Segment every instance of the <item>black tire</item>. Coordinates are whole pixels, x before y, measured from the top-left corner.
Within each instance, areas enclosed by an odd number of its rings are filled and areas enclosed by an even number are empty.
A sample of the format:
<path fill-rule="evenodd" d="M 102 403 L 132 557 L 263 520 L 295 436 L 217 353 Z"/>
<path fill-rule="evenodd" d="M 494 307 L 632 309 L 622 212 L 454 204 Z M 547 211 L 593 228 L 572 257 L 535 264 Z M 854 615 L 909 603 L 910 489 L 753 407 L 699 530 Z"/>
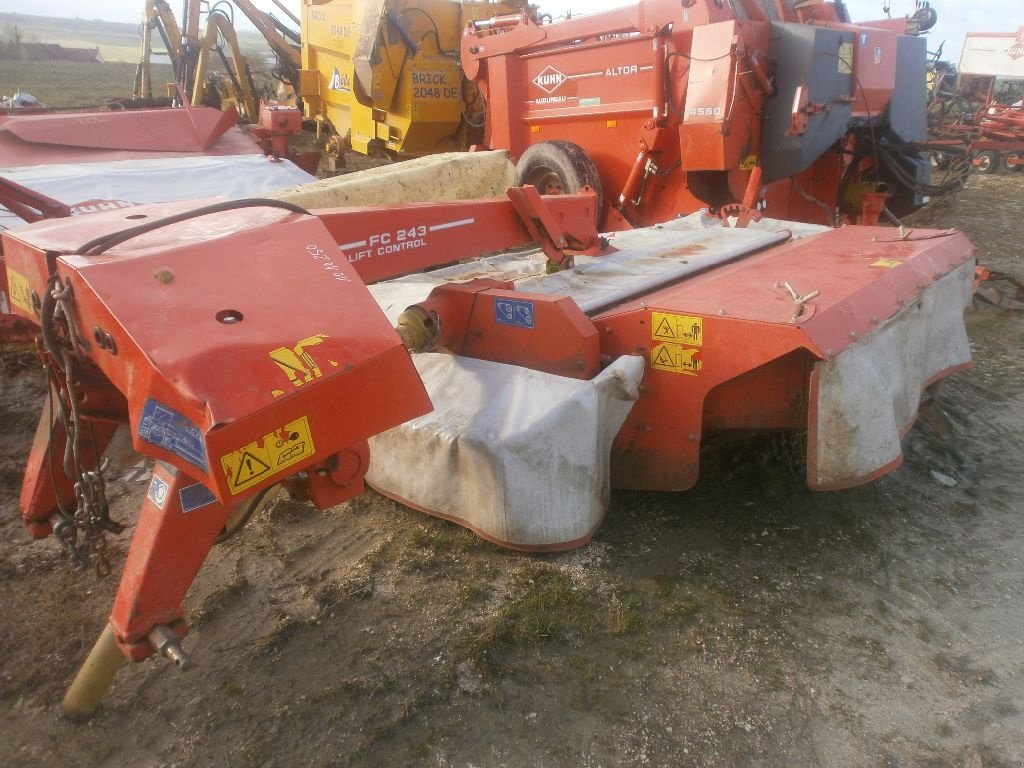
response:
<path fill-rule="evenodd" d="M 1010 151 L 1004 157 L 1004 162 L 1007 169 L 1011 171 L 1018 172 L 1024 170 L 1024 152 Z"/>
<path fill-rule="evenodd" d="M 926 6 L 917 10 L 912 17 L 912 21 L 918 22 L 919 30 L 922 32 L 929 30 L 934 26 L 937 21 L 937 12 L 930 7 Z"/>
<path fill-rule="evenodd" d="M 975 162 L 975 168 L 979 173 L 986 174 L 996 173 L 999 167 L 999 154 L 993 151 L 983 151 L 977 154 Z"/>
<path fill-rule="evenodd" d="M 517 186 L 528 184 L 536 187 L 541 194 L 575 194 L 588 185 L 595 191 L 597 198 L 595 216 L 598 223 L 602 219 L 604 203 L 603 190 L 596 166 L 584 150 L 575 143 L 561 140 L 541 142 L 529 147 L 522 155 L 516 165 L 515 182 Z"/>
<path fill-rule="evenodd" d="M 933 169 L 944 170 L 950 166 L 950 156 L 946 153 L 935 151 L 928 152 L 928 157 L 930 164 Z"/>

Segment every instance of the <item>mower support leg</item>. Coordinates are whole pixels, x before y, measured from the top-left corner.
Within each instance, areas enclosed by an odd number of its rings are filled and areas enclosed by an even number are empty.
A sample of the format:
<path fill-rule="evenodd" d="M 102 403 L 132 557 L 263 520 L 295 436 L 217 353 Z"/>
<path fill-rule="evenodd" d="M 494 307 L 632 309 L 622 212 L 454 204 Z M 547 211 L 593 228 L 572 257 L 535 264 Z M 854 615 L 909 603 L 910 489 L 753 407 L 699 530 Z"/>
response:
<path fill-rule="evenodd" d="M 84 720 L 94 712 L 123 660 L 140 661 L 158 651 L 184 668 L 188 666 L 188 657 L 177 642 L 187 633 L 182 617 L 182 601 L 232 510 L 232 506 L 220 504 L 206 488 L 171 466 L 158 462 L 140 513 L 109 622 L 65 697 L 64 710 L 71 717 Z M 114 651 L 121 657 L 115 664 Z"/>

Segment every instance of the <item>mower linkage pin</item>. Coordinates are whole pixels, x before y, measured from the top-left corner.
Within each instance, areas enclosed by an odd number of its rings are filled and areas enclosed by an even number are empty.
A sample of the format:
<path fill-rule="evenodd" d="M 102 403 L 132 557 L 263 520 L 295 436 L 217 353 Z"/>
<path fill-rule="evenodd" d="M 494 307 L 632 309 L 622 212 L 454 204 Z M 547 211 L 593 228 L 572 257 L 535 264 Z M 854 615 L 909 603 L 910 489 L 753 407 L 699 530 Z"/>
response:
<path fill-rule="evenodd" d="M 148 634 L 147 638 L 154 648 L 156 653 L 170 660 L 183 670 L 189 669 L 192 665 L 192 660 L 188 653 L 183 649 L 177 636 L 167 625 L 155 625 Z"/>

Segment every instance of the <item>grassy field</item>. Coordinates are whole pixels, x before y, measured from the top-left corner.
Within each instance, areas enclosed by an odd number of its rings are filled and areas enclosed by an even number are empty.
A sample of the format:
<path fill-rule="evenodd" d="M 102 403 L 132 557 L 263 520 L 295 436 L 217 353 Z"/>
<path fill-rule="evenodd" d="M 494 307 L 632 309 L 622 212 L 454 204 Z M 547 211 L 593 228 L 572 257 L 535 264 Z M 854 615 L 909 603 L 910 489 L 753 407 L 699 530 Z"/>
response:
<path fill-rule="evenodd" d="M 136 67 L 135 63 L 121 62 L 110 62 L 103 64 L 84 64 L 69 62 L 46 62 L 0 61 L 0 95 L 12 95 L 17 89 L 30 93 L 47 105 L 58 107 L 80 107 L 101 105 L 113 100 L 131 95 Z M 154 84 L 172 80 L 171 69 L 169 65 L 154 66 L 153 74 Z"/>
<path fill-rule="evenodd" d="M 12 13 L 0 13 L 0 39 L 9 40 L 16 25 L 24 42 L 56 43 L 68 47 L 92 48 L 98 46 L 104 59 L 108 62 L 136 62 L 140 56 L 141 37 L 140 24 L 110 22 L 77 18 L 73 19 L 55 18 Z M 239 44 L 248 57 L 256 61 L 271 54 L 269 48 L 258 33 L 250 31 L 238 31 Z M 3 60 L 0 64 L 0 73 L 5 73 L 10 63 Z M 140 19 L 142 6 L 140 1 Z"/>

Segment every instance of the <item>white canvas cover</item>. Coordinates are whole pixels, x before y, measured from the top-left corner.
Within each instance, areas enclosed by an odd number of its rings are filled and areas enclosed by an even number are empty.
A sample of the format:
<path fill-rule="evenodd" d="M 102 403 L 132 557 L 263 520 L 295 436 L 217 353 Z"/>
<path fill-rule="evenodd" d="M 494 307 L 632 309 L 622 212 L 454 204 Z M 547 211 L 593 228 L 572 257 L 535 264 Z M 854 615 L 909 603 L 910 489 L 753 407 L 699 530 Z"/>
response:
<path fill-rule="evenodd" d="M 62 163 L 0 169 L 1 176 L 71 206 L 90 201 L 107 201 L 110 205 L 155 203 L 216 197 L 231 199 L 265 196 L 283 188 L 311 181 L 315 178 L 288 161 L 276 163 L 261 154 L 216 156 L 189 156 L 82 163 Z M 9 228 L 22 224 L 21 219 L 0 208 L 0 226 Z"/>
<path fill-rule="evenodd" d="M 591 381 L 570 379 L 515 366 L 443 354 L 428 354 L 413 356 L 435 411 L 370 439 L 371 463 L 367 483 L 403 503 L 457 521 L 496 543 L 521 549 L 563 549 L 583 545 L 600 526 L 610 499 L 610 445 L 637 398 L 644 369 L 643 357 L 626 356 L 616 360 Z"/>
<path fill-rule="evenodd" d="M 922 390 L 941 374 L 968 366 L 972 356 L 962 316 L 971 299 L 974 271 L 973 260 L 969 260 L 922 291 L 917 302 L 909 303 L 904 309 L 872 333 L 846 348 L 832 360 L 817 363 L 812 374 L 811 402 L 816 404 L 809 416 L 808 485 L 816 491 L 849 487 L 896 467 L 902 459 L 901 438 L 915 420 Z"/>

